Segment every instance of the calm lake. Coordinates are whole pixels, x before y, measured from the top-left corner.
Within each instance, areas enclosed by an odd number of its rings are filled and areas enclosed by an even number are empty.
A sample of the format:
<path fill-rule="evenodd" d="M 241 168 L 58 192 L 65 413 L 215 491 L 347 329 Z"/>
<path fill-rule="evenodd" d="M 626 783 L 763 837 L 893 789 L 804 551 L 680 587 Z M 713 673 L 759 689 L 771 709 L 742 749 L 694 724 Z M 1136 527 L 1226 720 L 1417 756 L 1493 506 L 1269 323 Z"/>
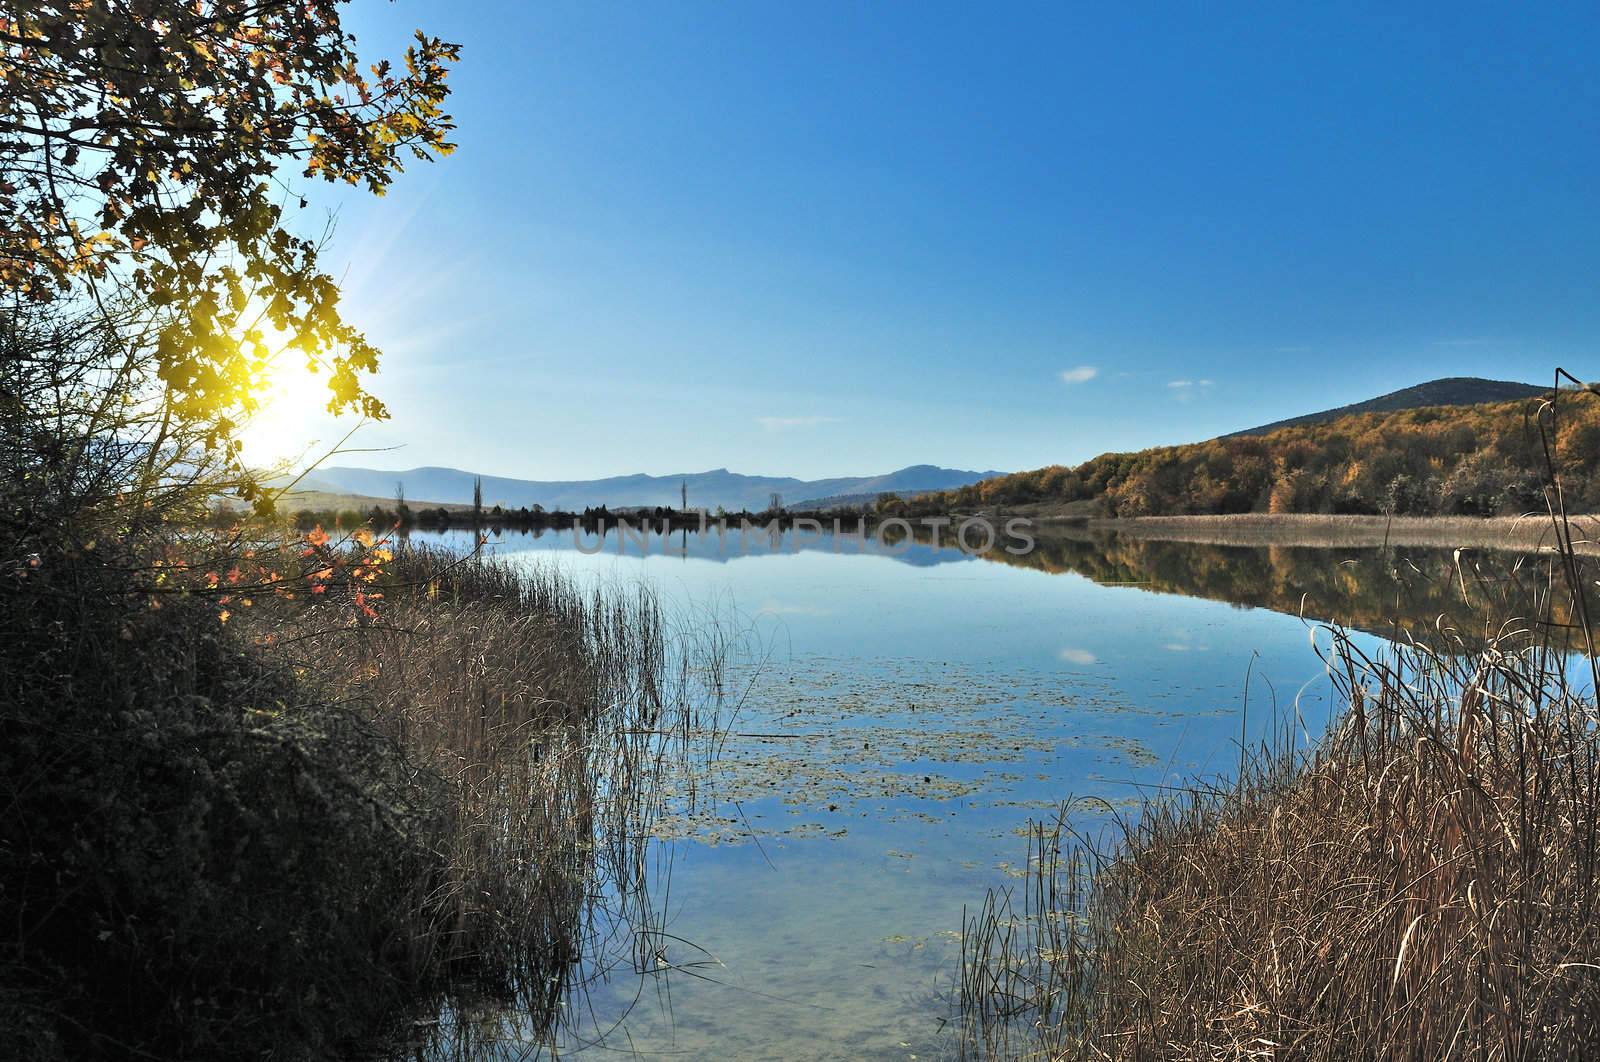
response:
<path fill-rule="evenodd" d="M 1086 533 L 1045 538 L 1025 558 L 917 544 L 891 555 L 879 544 L 826 538 L 741 549 L 737 539 L 674 531 L 669 542 L 584 538 L 579 552 L 571 531 L 490 535 L 487 549 L 518 564 L 549 564 L 603 585 L 648 581 L 685 628 L 712 618 L 738 636 L 733 678 L 745 694 L 696 815 L 670 815 L 658 825 L 653 896 L 667 923 L 657 973 L 642 977 L 627 968 L 591 983 L 560 1037 L 559 1050 L 700 1058 L 934 1058 L 953 1052 L 951 997 L 964 909 L 976 908 L 989 888 L 1015 883 L 1027 856 L 1026 827 L 1068 798 L 1084 799 L 1080 821 L 1090 826 L 1157 786 L 1232 771 L 1242 733 L 1253 739 L 1286 722 L 1314 741 L 1332 709 L 1330 683 L 1312 643 L 1328 646 L 1320 619 L 1347 622 L 1373 650 L 1394 619 L 1469 630 L 1502 585 L 1510 555 L 1472 554 L 1458 571 L 1449 550 L 1227 547 L 1134 540 Z M 470 549 L 470 532 L 412 537 Z M 538 1048 L 507 1045 L 504 1057 L 530 1057 Z"/>

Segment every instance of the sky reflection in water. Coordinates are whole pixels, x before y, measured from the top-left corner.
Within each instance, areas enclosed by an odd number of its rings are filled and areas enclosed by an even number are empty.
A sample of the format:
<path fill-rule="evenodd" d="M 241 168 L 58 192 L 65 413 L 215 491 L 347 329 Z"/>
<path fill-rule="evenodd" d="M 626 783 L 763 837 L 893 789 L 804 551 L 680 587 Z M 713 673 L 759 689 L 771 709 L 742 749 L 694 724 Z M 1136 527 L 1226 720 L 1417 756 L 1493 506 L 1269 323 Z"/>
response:
<path fill-rule="evenodd" d="M 747 550 L 691 532 L 671 537 L 687 556 L 664 556 L 658 536 L 619 555 L 615 532 L 576 551 L 572 531 L 490 535 L 488 549 L 517 563 L 554 563 L 584 579 L 619 585 L 646 578 L 685 624 L 713 613 L 750 631 L 740 676 L 754 681 L 733 731 L 725 747 L 713 782 L 719 799 L 707 815 L 667 821 L 654 899 L 666 903 L 670 933 L 666 961 L 697 966 L 664 980 L 619 976 L 591 991 L 576 1040 L 606 1032 L 605 1049 L 691 1057 L 796 1057 L 881 1058 L 940 1057 L 954 1049 L 946 1020 L 963 908 L 978 904 L 989 887 L 1014 883 L 1027 854 L 1022 829 L 1067 797 L 1098 799 L 1082 813 L 1090 825 L 1106 805 L 1126 810 L 1143 788 L 1231 770 L 1243 724 L 1254 741 L 1276 715 L 1315 737 L 1332 708 L 1330 684 L 1311 643 L 1317 616 L 1349 622 L 1372 649 L 1396 613 L 1431 624 L 1438 615 L 1467 628 L 1493 595 L 1505 559 L 1490 557 L 1471 605 L 1462 606 L 1447 551 L 1233 547 L 1147 542 L 1084 534 L 1051 536 L 1027 557 L 976 556 L 919 543 L 894 556 L 829 539 Z M 471 546 L 469 532 L 445 536 L 457 549 Z M 1251 709 L 1241 719 L 1248 672 Z"/>

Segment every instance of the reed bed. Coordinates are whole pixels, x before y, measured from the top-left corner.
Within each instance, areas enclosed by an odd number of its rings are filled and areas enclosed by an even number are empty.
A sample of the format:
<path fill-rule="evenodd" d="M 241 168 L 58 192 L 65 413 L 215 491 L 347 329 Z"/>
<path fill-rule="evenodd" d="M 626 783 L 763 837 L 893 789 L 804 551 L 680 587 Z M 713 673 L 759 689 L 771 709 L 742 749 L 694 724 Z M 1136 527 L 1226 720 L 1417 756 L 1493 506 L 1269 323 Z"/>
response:
<path fill-rule="evenodd" d="M 692 762 L 715 751 L 726 647 L 714 625 L 679 630 L 643 585 L 583 588 L 556 571 L 373 541 L 365 528 L 342 541 L 184 531 L 129 545 L 106 535 L 91 550 L 54 547 L 7 582 L 0 658 L 0 774 L 6 781 L 0 845 L 0 908 L 16 935 L 0 942 L 0 1017 L 10 1058 L 289 1058 L 421 1053 L 464 1058 L 542 1050 L 559 1042 L 591 981 L 619 969 L 655 972 L 663 919 L 651 897 L 650 830 L 666 799 L 694 802 Z M 362 564 L 338 562 L 362 542 Z M 297 577 L 338 568 L 350 577 Z"/>
<path fill-rule="evenodd" d="M 448 1035 L 432 1047 L 467 1057 L 500 1041 L 553 1038 L 590 977 L 606 976 L 619 965 L 640 973 L 652 969 L 660 919 L 650 900 L 649 839 L 671 777 L 676 798 L 694 804 L 692 763 L 716 741 L 726 648 L 713 627 L 678 632 L 646 585 L 585 589 L 549 566 L 521 568 L 477 555 L 461 557 L 440 549 L 406 545 L 386 572 L 380 620 L 313 638 L 318 653 L 295 662 L 353 705 L 403 750 L 408 762 L 439 780 L 443 811 L 427 844 L 440 858 L 439 873 L 417 885 L 411 947 L 439 986 L 439 1021 L 422 1024 Z M 315 611 L 300 622 L 315 626 Z"/>
<path fill-rule="evenodd" d="M 1600 755 L 1592 688 L 1572 682 L 1563 656 L 1513 633 L 1477 655 L 1453 655 L 1413 643 L 1376 660 L 1363 655 L 1343 632 L 1334 628 L 1331 670 L 1348 706 L 1342 722 L 1311 754 L 1295 749 L 1293 724 L 1247 759 L 1239 777 L 1147 803 L 1140 813 L 1093 837 L 1073 830 L 1073 807 L 1033 829 L 1029 880 L 1021 896 L 995 891 L 964 929 L 961 995 L 969 1054 L 985 1057 L 1112 1058 L 1588 1058 L 1600 1053 L 1600 938 L 1596 924 L 1596 824 Z"/>

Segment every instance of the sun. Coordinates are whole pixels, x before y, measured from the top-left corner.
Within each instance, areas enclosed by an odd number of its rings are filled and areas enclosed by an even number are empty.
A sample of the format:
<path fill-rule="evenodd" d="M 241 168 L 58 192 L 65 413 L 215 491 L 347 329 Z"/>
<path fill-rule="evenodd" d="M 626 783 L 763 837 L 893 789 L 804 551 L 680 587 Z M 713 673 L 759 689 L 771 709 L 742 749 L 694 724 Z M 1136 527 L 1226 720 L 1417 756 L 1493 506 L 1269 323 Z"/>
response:
<path fill-rule="evenodd" d="M 246 419 L 238 435 L 244 461 L 253 468 L 269 471 L 286 467 L 299 468 L 322 457 L 328 448 L 345 435 L 356 422 L 352 417 L 339 418 L 327 412 L 328 374 L 325 370 L 313 371 L 296 352 L 287 351 L 274 359 L 266 374 L 266 385 L 258 395 L 258 409 Z"/>
<path fill-rule="evenodd" d="M 258 394 L 259 407 L 237 433 L 246 465 L 259 470 L 291 467 L 298 471 L 321 460 L 364 421 L 354 415 L 335 416 L 326 410 L 330 396 L 328 369 L 311 369 L 303 353 L 290 346 L 290 336 L 267 327 L 264 342 L 275 353 L 265 374 L 266 384 Z M 375 220 L 352 233 L 348 251 L 355 266 L 342 275 L 339 297 L 341 311 L 349 321 L 376 325 L 383 335 L 377 345 L 389 356 L 405 355 L 426 361 L 437 346 L 449 340 L 451 326 L 430 322 L 424 328 L 409 317 L 433 282 L 431 271 L 394 254 L 420 204 L 414 204 L 403 215 L 380 226 Z M 385 381 L 382 373 L 363 382 L 370 386 Z M 395 323 L 407 321 L 405 329 Z"/>

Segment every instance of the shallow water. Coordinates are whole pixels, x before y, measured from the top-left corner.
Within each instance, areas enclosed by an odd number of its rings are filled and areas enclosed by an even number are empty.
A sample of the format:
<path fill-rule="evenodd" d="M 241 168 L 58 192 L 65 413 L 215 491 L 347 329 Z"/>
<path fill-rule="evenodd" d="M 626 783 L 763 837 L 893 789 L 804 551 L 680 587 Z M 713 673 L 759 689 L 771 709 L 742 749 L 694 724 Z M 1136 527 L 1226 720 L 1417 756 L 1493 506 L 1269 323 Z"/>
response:
<path fill-rule="evenodd" d="M 963 910 L 1022 873 L 1027 825 L 1068 797 L 1082 800 L 1080 819 L 1090 827 L 1157 786 L 1230 771 L 1242 734 L 1253 740 L 1285 725 L 1313 741 L 1333 709 L 1330 684 L 1312 644 L 1322 618 L 1349 623 L 1373 649 L 1395 619 L 1471 631 L 1503 586 L 1509 558 L 1476 554 L 1458 571 L 1448 550 L 1228 548 L 1083 536 L 1046 539 L 1028 557 L 978 556 L 919 543 L 892 554 L 875 542 L 822 540 L 746 543 L 688 532 L 646 543 L 563 533 L 489 535 L 487 549 L 518 563 L 552 563 L 585 579 L 619 584 L 645 578 L 687 626 L 714 615 L 746 633 L 734 678 L 750 685 L 708 784 L 713 799 L 694 815 L 669 815 L 660 823 L 654 896 L 668 920 L 658 974 L 616 973 L 591 985 L 558 1041 L 561 1051 L 717 1058 L 933 1058 L 953 1052 L 951 996 Z M 470 548 L 470 533 L 445 535 L 455 548 Z M 536 1048 L 506 1046 L 505 1057 L 527 1057 Z"/>

